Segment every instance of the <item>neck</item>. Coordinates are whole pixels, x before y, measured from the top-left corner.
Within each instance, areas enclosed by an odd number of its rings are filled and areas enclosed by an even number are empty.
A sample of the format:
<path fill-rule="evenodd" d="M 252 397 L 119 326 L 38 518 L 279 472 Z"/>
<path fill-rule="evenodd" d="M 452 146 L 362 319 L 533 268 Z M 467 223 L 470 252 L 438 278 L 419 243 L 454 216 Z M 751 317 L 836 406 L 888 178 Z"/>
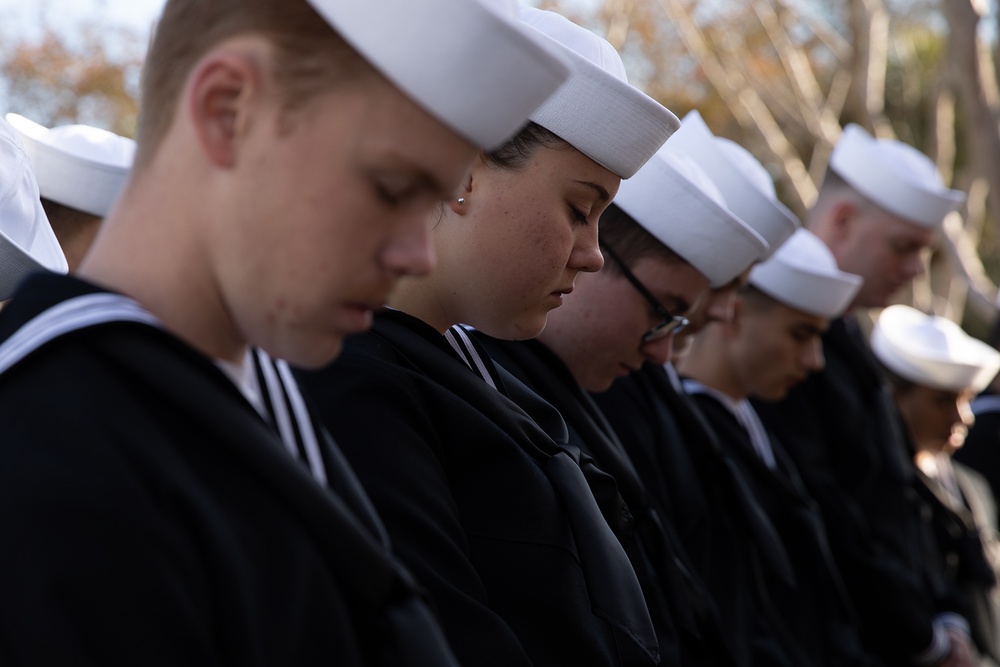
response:
<path fill-rule="evenodd" d="M 169 182 L 166 174 L 158 174 L 151 165 L 149 170 L 132 183 L 102 228 L 79 270 L 81 277 L 132 297 L 164 323 L 165 327 L 194 348 L 208 356 L 238 362 L 243 359 L 247 345 L 231 317 L 212 273 L 209 255 L 201 234 L 210 226 L 204 209 L 194 205 L 200 198 L 193 196 L 176 196 L 180 192 L 199 192 L 195 186 L 190 189 L 162 187 Z"/>
<path fill-rule="evenodd" d="M 450 314 L 449 309 L 435 283 L 432 275 L 417 277 L 407 277 L 401 280 L 388 301 L 389 306 L 419 319 L 443 334 L 450 327 L 461 322 Z"/>

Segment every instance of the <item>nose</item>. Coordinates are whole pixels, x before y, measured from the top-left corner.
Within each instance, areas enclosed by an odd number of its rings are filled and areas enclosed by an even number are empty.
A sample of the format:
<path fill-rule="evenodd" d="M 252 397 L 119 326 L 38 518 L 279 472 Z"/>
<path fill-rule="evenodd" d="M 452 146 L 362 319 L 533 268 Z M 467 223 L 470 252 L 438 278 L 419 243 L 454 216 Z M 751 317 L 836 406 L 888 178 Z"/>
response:
<path fill-rule="evenodd" d="M 600 271 L 604 264 L 604 258 L 599 246 L 597 225 L 591 225 L 579 228 L 569 260 L 567 264 L 568 268 L 583 272 L 595 272 Z"/>
<path fill-rule="evenodd" d="M 650 361 L 661 366 L 669 362 L 672 358 L 675 335 L 671 334 L 655 340 L 641 343 L 641 353 Z"/>
<path fill-rule="evenodd" d="M 436 257 L 430 234 L 430 218 L 434 216 L 424 212 L 420 214 L 412 214 L 398 224 L 394 232 L 383 247 L 381 260 L 384 266 L 398 276 L 409 275 L 424 275 L 432 270 L 436 262 Z"/>
<path fill-rule="evenodd" d="M 803 357 L 803 367 L 810 372 L 816 372 L 822 370 L 825 365 L 825 359 L 822 347 L 822 341 L 820 337 L 816 336 L 811 339 L 804 352 Z"/>

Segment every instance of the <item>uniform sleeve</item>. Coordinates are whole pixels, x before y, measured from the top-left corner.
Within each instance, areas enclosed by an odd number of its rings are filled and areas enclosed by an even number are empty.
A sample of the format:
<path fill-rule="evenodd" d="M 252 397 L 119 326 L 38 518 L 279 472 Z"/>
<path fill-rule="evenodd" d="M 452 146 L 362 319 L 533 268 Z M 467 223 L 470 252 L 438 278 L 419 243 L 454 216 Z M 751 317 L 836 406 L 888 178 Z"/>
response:
<path fill-rule="evenodd" d="M 52 421 L 42 434 L 32 431 L 32 420 L 13 420 L 7 404 L 0 450 L 0 663 L 7 665 L 209 665 L 222 664 L 214 646 L 207 592 L 210 583 L 200 577 L 193 548 L 151 508 L 148 497 L 126 465 L 79 435 L 76 423 Z"/>
<path fill-rule="evenodd" d="M 333 365 L 319 372 L 302 373 L 298 376 L 331 433 L 356 472 L 391 537 L 393 551 L 430 593 L 431 601 L 454 651 L 461 664 L 504 667 L 531 664 L 518 640 L 508 624 L 490 608 L 486 590 L 470 559 L 468 544 L 451 490 L 446 461 L 440 446 L 442 437 L 459 438 L 464 434 L 441 434 L 441 428 L 461 429 L 444 415 L 432 420 L 434 413 L 443 409 L 438 399 L 444 390 L 398 367 L 380 360 L 346 354 Z"/>

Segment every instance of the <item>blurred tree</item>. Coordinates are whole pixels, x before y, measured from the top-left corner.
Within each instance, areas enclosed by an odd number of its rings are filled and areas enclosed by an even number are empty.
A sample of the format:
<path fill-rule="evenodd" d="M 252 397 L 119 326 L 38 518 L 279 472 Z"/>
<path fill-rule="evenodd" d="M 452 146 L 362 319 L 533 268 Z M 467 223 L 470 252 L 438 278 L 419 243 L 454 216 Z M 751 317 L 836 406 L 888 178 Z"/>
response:
<path fill-rule="evenodd" d="M 854 121 L 879 136 L 900 138 L 932 156 L 948 184 L 970 193 L 967 209 L 948 219 L 940 245 L 929 264 L 930 271 L 905 298 L 927 310 L 961 320 L 967 304 L 979 334 L 996 313 L 996 288 L 984 265 L 997 267 L 996 239 L 1000 238 L 1000 101 L 992 42 L 983 37 L 988 14 L 986 0 L 761 0 L 733 3 L 716 0 L 600 0 L 591 14 L 581 17 L 578 2 L 553 3 L 605 34 L 623 53 L 633 81 L 680 115 L 696 107 L 716 133 L 737 140 L 753 152 L 771 171 L 783 200 L 801 216 L 811 204 L 842 126 Z"/>
<path fill-rule="evenodd" d="M 137 113 L 138 79 L 145 47 L 138 35 L 122 28 L 83 24 L 70 35 L 46 25 L 37 38 L 20 39 L 0 34 L 0 79 L 3 83 L 4 111 L 14 111 L 48 126 L 80 122 L 108 129 L 126 136 L 134 135 Z"/>

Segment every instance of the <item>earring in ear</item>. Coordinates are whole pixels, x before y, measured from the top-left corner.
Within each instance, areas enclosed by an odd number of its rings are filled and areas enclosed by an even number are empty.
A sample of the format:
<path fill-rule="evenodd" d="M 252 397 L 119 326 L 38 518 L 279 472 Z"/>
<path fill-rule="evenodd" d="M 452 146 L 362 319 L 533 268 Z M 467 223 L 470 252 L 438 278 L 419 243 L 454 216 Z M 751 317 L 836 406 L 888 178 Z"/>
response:
<path fill-rule="evenodd" d="M 462 205 L 464 205 L 465 201 L 466 201 L 464 197 L 459 197 L 457 200 L 457 204 Z"/>

